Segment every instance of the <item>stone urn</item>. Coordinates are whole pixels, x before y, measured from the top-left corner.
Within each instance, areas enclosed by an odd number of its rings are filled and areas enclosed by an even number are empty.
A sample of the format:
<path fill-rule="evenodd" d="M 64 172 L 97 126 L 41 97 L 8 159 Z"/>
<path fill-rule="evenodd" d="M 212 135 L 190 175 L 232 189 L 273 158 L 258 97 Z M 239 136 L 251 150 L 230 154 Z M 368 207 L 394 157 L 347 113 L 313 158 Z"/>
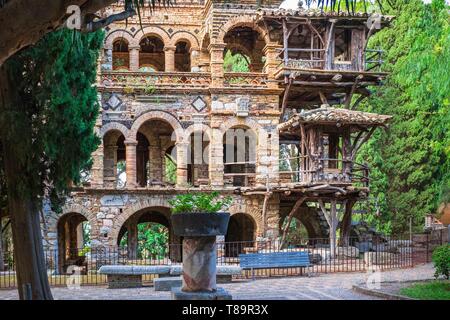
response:
<path fill-rule="evenodd" d="M 190 299 L 189 293 L 194 293 L 203 294 L 202 299 L 217 299 L 217 297 L 209 297 L 208 293 L 215 295 L 217 290 L 216 281 L 216 263 L 217 259 L 216 252 L 216 236 L 225 235 L 227 230 L 230 217 L 230 214 L 226 212 L 208 213 L 201 212 L 199 213 L 176 213 L 171 216 L 173 230 L 175 235 L 183 237 L 183 242 L 182 246 L 183 254 L 183 261 L 182 284 L 181 290 L 175 293 L 175 299 Z"/>

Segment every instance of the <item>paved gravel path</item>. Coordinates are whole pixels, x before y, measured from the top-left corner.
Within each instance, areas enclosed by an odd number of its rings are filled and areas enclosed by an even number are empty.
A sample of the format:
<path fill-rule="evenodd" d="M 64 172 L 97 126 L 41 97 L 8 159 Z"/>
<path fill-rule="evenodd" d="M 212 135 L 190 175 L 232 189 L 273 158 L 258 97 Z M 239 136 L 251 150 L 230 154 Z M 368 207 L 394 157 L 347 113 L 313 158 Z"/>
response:
<path fill-rule="evenodd" d="M 261 299 L 278 300 L 373 300 L 378 298 L 368 296 L 354 292 L 351 288 L 355 284 L 365 283 L 369 277 L 369 273 L 336 273 L 332 274 L 326 274 L 310 277 L 291 277 L 238 281 L 228 284 L 220 285 L 231 293 L 236 300 L 244 299 L 255 300 Z M 83 287 L 79 289 L 53 288 L 52 291 L 55 299 L 60 300 L 163 300 L 170 299 L 170 292 L 155 292 L 152 286 L 136 289 L 108 289 L 104 287 Z M 380 281 L 398 281 L 428 279 L 433 278 L 434 269 L 431 263 L 411 268 L 382 272 L 379 277 Z M 18 299 L 16 290 L 0 290 L 0 300 Z"/>

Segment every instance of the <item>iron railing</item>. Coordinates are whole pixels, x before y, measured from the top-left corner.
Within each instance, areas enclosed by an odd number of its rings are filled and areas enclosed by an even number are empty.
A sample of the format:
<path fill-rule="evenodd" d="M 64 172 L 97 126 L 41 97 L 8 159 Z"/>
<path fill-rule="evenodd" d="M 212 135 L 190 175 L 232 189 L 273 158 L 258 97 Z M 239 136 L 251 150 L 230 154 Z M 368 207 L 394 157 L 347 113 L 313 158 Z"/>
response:
<path fill-rule="evenodd" d="M 311 265 L 305 268 L 277 268 L 254 270 L 253 275 L 250 270 L 243 270 L 241 275 L 234 277 L 241 278 L 283 276 L 340 272 L 364 272 L 372 268 L 379 270 L 385 270 L 411 267 L 415 264 L 429 261 L 431 255 L 430 250 L 440 244 L 445 236 L 438 237 L 429 235 L 421 238 L 422 243 L 414 237 L 385 237 L 375 236 L 364 238 L 355 238 L 339 239 L 333 251 L 330 247 L 328 238 L 318 238 L 310 239 L 304 238 L 288 239 L 281 248 L 278 240 L 271 241 L 267 240 L 228 242 L 217 242 L 217 265 L 239 265 L 241 254 L 297 251 L 304 251 L 309 253 Z M 56 250 L 45 250 L 45 258 L 50 286 L 66 286 L 75 276 L 82 285 L 105 285 L 107 281 L 106 276 L 98 273 L 98 269 L 104 265 L 162 265 L 181 264 L 182 258 L 182 244 L 167 244 L 164 250 L 160 248 L 153 253 L 149 252 L 143 253 L 131 252 L 125 247 L 96 247 L 89 250 L 83 249 L 76 249 L 65 252 L 65 256 L 61 257 Z M 14 259 L 12 252 L 4 253 L 6 267 L 0 274 L 0 288 L 5 289 L 15 288 L 17 284 Z M 155 276 L 146 274 L 143 278 L 144 283 L 151 283 Z M 331 256 L 334 251 L 336 256 Z"/>

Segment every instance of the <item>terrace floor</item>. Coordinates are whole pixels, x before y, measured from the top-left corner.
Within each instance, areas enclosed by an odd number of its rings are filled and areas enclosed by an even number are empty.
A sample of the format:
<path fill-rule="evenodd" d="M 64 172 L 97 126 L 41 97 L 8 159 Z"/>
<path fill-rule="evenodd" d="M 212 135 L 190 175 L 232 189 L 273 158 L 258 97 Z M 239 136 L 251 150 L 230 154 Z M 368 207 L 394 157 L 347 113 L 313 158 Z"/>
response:
<path fill-rule="evenodd" d="M 235 300 L 247 299 L 252 300 L 264 299 L 271 300 L 372 300 L 377 298 L 357 293 L 351 289 L 354 284 L 366 283 L 370 276 L 382 282 L 430 279 L 433 278 L 434 269 L 432 264 L 424 264 L 411 268 L 380 272 L 380 276 L 367 273 L 341 273 L 323 274 L 311 277 L 275 277 L 263 279 L 235 281 L 231 283 L 218 285 L 229 291 Z M 82 286 L 78 289 L 70 289 L 66 287 L 56 287 L 52 289 L 55 300 L 166 300 L 170 299 L 170 292 L 155 292 L 152 286 L 135 289 L 108 289 L 104 286 Z M 17 290 L 0 290 L 0 300 L 12 300 L 18 299 Z M 376 283 L 372 286 L 376 290 Z"/>

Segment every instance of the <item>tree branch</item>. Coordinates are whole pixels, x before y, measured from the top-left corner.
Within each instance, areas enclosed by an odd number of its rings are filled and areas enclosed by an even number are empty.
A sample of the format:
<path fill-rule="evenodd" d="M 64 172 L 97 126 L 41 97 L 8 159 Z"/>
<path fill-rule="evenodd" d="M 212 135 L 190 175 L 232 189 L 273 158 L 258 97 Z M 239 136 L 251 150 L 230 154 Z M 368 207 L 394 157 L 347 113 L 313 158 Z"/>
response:
<path fill-rule="evenodd" d="M 127 10 L 117 14 L 113 14 L 105 18 L 99 20 L 87 22 L 83 27 L 82 31 L 85 32 L 93 32 L 97 30 L 105 27 L 108 25 L 117 21 L 121 21 L 133 16 L 136 15 L 136 11 L 133 9 L 127 9 Z"/>

